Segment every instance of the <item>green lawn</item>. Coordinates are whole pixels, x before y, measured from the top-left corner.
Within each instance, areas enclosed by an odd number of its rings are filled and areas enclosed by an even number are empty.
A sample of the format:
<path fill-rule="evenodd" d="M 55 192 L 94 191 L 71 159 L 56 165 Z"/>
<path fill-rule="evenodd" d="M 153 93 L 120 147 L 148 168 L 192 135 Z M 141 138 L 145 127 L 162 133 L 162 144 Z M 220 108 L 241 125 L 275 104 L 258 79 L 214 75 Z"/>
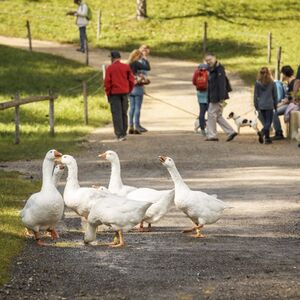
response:
<path fill-rule="evenodd" d="M 24 245 L 25 240 L 24 235 L 24 228 L 22 225 L 19 215 L 19 211 L 24 205 L 23 200 L 27 199 L 30 194 L 39 190 L 40 182 L 30 180 L 25 178 L 16 172 L 6 172 L 0 170 L 0 221 L 0 276 L 0 285 L 6 282 L 9 277 L 8 269 L 12 258 L 13 257 L 18 254 Z"/>
<path fill-rule="evenodd" d="M 29 95 L 38 95 L 47 94 L 50 87 L 59 97 L 55 102 L 55 127 L 56 135 L 53 139 L 49 135 L 48 115 L 49 111 L 49 105 L 48 101 L 29 104 L 24 105 L 20 107 L 21 131 L 21 142 L 18 146 L 14 144 L 14 109 L 0 110 L 0 161 L 23 159 L 43 158 L 44 154 L 51 148 L 56 148 L 64 153 L 77 151 L 80 147 L 86 136 L 93 128 L 104 125 L 110 120 L 107 103 L 104 98 L 102 88 L 97 92 L 102 82 L 102 74 L 92 69 L 75 62 L 51 55 L 33 53 L 4 46 L 0 46 L 0 57 L 6 58 L 1 61 L 0 70 L 0 102 L 9 101 L 14 94 L 18 91 L 22 97 Z M 83 111 L 82 80 L 92 78 L 88 83 L 89 99 L 89 126 L 84 126 Z"/>
<path fill-rule="evenodd" d="M 125 0 L 121 2 L 116 0 L 108 1 L 86 0 L 92 9 L 94 18 L 88 29 L 89 38 L 93 46 L 131 50 L 142 43 L 147 43 L 151 45 L 154 54 L 199 61 L 201 57 L 203 21 L 208 21 L 208 49 L 217 53 L 225 65 L 230 69 L 239 72 L 248 82 L 252 82 L 259 67 L 266 64 L 267 42 L 267 33 L 272 30 L 274 40 L 273 61 L 271 66 L 275 66 L 276 49 L 280 44 L 283 48 L 283 64 L 292 64 L 295 68 L 299 64 L 300 38 L 300 27 L 299 22 L 300 18 L 299 1 L 295 0 L 240 0 L 236 1 L 228 0 L 182 0 L 174 1 L 154 0 L 148 1 L 148 9 L 149 19 L 141 22 L 135 21 L 135 0 Z M 25 20 L 29 19 L 32 26 L 33 37 L 46 40 L 58 40 L 64 42 L 78 42 L 78 34 L 72 17 L 66 17 L 65 13 L 75 7 L 70 0 L 12 0 L 0 2 L 0 34 L 25 37 L 26 35 Z M 102 33 L 100 41 L 96 41 L 96 22 L 98 9 L 102 11 Z"/>

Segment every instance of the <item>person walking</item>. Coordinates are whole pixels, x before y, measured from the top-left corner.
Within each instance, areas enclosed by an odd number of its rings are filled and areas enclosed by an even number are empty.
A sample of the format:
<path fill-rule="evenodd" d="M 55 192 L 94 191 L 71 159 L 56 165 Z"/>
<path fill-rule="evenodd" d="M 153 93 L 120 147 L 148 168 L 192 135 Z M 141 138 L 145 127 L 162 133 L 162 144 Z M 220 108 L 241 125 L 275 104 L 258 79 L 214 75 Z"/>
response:
<path fill-rule="evenodd" d="M 263 121 L 263 127 L 262 131 L 258 132 L 259 139 L 259 143 L 270 144 L 273 142 L 270 138 L 270 128 L 272 124 L 273 116 L 273 110 L 277 111 L 277 95 L 276 86 L 273 79 L 270 69 L 266 67 L 262 67 L 260 71 L 257 78 L 254 89 L 254 105 L 256 110 L 262 115 Z"/>
<path fill-rule="evenodd" d="M 129 65 L 120 62 L 121 56 L 118 51 L 112 51 L 110 55 L 112 64 L 106 69 L 105 80 L 104 79 L 105 90 L 111 110 L 113 122 L 114 130 L 116 136 L 119 141 L 125 141 L 128 127 L 128 119 L 127 115 L 128 107 L 128 95 L 132 90 L 134 86 L 134 77 Z"/>
<path fill-rule="evenodd" d="M 147 59 L 143 58 L 143 62 L 140 61 L 142 57 L 142 52 L 137 49 L 132 51 L 128 59 L 128 63 L 134 75 L 135 79 L 135 83 L 134 87 L 129 96 L 130 101 L 129 120 L 129 134 L 139 134 L 148 131 L 140 125 L 140 120 L 141 108 L 143 100 L 144 92 L 144 85 L 147 79 L 144 72 L 149 71 L 150 69 L 150 65 Z"/>
<path fill-rule="evenodd" d="M 78 5 L 77 11 L 73 12 L 73 11 L 67 13 L 67 15 L 71 15 L 76 16 L 76 25 L 78 26 L 79 30 L 80 44 L 80 48 L 76 50 L 83 53 L 85 53 L 86 49 L 86 43 L 87 39 L 86 28 L 89 22 L 88 13 L 88 6 L 81 0 L 74 0 L 74 4 Z"/>
<path fill-rule="evenodd" d="M 202 135 L 206 137 L 206 124 L 205 115 L 207 111 L 208 107 L 208 76 L 209 78 L 208 71 L 208 65 L 206 64 L 199 64 L 198 68 L 195 70 L 192 81 L 194 86 L 196 87 L 197 93 L 197 97 L 199 105 L 200 110 L 199 115 L 199 123 Z"/>
<path fill-rule="evenodd" d="M 217 132 L 217 122 L 223 130 L 227 135 L 227 142 L 231 141 L 237 136 L 237 132 L 232 128 L 222 115 L 225 100 L 229 99 L 228 92 L 231 91 L 230 87 L 229 82 L 226 77 L 225 69 L 217 60 L 216 56 L 210 53 L 205 55 L 205 60 L 209 67 L 208 94 L 208 104 L 209 102 L 208 111 L 207 134 L 207 141 L 218 141 Z"/>

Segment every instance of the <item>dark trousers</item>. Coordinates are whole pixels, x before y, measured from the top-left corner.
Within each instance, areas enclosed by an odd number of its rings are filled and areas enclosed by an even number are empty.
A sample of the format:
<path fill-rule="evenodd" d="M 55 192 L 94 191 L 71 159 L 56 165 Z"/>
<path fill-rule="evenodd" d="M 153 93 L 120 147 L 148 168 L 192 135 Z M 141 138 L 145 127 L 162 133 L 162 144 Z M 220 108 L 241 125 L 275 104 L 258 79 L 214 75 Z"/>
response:
<path fill-rule="evenodd" d="M 273 116 L 273 109 L 269 110 L 262 110 L 260 111 L 263 119 L 263 129 L 262 131 L 265 137 L 268 138 L 270 137 L 270 128 L 272 124 Z"/>
<path fill-rule="evenodd" d="M 80 49 L 83 51 L 87 50 L 86 49 L 85 44 L 86 46 L 86 37 L 87 39 L 86 32 L 86 28 L 84 25 L 83 27 L 79 27 L 80 39 Z"/>
<path fill-rule="evenodd" d="M 206 124 L 205 115 L 208 109 L 208 104 L 206 103 L 199 103 L 200 108 L 199 119 L 200 126 L 201 130 L 204 130 L 206 128 Z"/>
<path fill-rule="evenodd" d="M 112 115 L 114 130 L 115 134 L 118 138 L 126 136 L 127 131 L 128 127 L 128 118 L 127 114 L 128 108 L 128 95 L 126 94 L 119 94 L 117 95 L 113 95 L 109 96 L 108 101 L 109 101 Z"/>

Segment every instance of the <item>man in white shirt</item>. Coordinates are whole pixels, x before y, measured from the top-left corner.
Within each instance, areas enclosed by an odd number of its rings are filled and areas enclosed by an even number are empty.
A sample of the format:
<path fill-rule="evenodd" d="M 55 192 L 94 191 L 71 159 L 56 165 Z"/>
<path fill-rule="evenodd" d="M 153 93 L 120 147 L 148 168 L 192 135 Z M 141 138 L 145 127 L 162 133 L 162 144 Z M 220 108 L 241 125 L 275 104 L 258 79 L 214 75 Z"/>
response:
<path fill-rule="evenodd" d="M 86 26 L 87 26 L 89 22 L 88 17 L 88 6 L 81 0 L 74 0 L 74 3 L 78 5 L 77 11 L 75 12 L 70 12 L 66 14 L 68 15 L 72 15 L 76 16 L 76 25 L 78 26 L 80 35 L 80 48 L 76 50 L 84 53 L 86 49 L 86 38 L 87 40 L 86 31 Z"/>

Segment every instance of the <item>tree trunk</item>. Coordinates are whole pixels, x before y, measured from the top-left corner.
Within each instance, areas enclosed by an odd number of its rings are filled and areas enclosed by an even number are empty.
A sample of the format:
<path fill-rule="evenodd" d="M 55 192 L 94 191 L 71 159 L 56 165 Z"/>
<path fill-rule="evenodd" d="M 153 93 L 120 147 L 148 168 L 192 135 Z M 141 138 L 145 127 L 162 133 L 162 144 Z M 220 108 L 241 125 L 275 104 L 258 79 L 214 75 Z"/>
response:
<path fill-rule="evenodd" d="M 138 20 L 141 20 L 147 18 L 147 3 L 146 5 L 147 1 L 145 0 L 137 0 L 137 16 L 136 16 Z"/>

